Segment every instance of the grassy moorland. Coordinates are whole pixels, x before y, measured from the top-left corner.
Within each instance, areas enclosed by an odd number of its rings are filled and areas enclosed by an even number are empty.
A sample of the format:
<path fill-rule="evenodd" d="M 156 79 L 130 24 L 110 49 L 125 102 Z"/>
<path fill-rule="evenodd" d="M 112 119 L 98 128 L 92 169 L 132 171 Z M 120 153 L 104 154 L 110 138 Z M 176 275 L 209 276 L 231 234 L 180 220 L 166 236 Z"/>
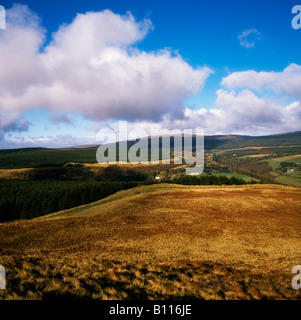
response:
<path fill-rule="evenodd" d="M 0 224 L 0 263 L 7 269 L 7 290 L 0 292 L 1 298 L 8 299 L 187 299 L 301 299 L 300 292 L 292 289 L 292 267 L 300 263 L 301 215 L 301 189 L 272 185 L 222 186 L 186 186 L 166 184 L 158 184 L 125 190 L 93 203 L 59 212 L 32 220 Z"/>
<path fill-rule="evenodd" d="M 160 173 L 164 182 L 172 182 L 177 184 L 194 185 L 223 185 L 246 184 L 247 182 L 240 177 L 211 175 L 187 176 L 183 174 L 184 169 L 182 166 L 166 165 L 103 165 L 105 166 L 72 164 L 68 163 L 67 165 L 60 168 L 44 168 L 28 169 L 26 173 L 22 172 L 22 180 L 21 177 L 20 169 L 9 169 L 11 176 L 2 176 L 0 171 L 0 223 L 22 219 L 30 219 L 58 211 L 90 203 L 106 197 L 120 190 L 124 190 L 143 184 L 147 185 L 157 183 L 155 176 Z M 18 170 L 18 178 L 14 175 L 17 173 L 13 170 Z"/>
<path fill-rule="evenodd" d="M 301 148 L 301 132 L 264 137 L 224 136 L 205 137 L 205 160 L 204 173 L 199 176 L 185 176 L 186 165 L 121 164 L 113 166 L 95 164 L 96 147 L 60 149 L 36 149 L 0 150 L 0 233 L 0 264 L 5 266 L 7 273 L 7 291 L 0 290 L 0 299 L 280 299 L 301 299 L 300 291 L 292 290 L 292 266 L 300 265 L 301 215 L 301 188 L 301 169 L 300 162 Z"/>

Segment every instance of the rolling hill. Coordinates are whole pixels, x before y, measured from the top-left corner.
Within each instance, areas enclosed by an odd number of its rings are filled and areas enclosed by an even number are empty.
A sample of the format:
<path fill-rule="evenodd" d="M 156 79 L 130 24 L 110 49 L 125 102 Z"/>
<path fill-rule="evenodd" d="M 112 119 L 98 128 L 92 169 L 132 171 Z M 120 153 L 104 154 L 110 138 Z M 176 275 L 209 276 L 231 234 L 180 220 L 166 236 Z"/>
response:
<path fill-rule="evenodd" d="M 208 299 L 296 299 L 301 298 L 300 292 L 292 289 L 291 284 L 292 277 L 291 268 L 300 263 L 301 215 L 301 190 L 290 187 L 270 185 L 234 186 L 188 186 L 160 184 L 160 185 L 143 186 L 119 192 L 99 201 L 32 220 L 0 224 L 0 264 L 6 265 L 8 277 L 8 291 L 0 293 L 0 298 L 55 299 L 91 298 L 104 299 L 185 299 L 189 298 Z"/>
<path fill-rule="evenodd" d="M 80 147 L 75 147 L 55 149 L 39 148 L 26 148 L 16 149 L 0 150 L 0 169 L 36 168 L 37 167 L 55 167 L 62 166 L 68 162 L 85 163 L 96 163 L 96 152 L 97 146 L 82 146 Z M 289 133 L 265 136 L 250 136 L 228 135 L 206 136 L 204 140 L 205 151 L 216 150 L 226 150 L 236 148 L 272 147 L 276 147 L 280 146 L 293 148 L 293 150 L 301 150 L 301 131 Z M 136 141 L 128 141 L 128 147 L 132 146 Z M 171 146 L 173 146 L 173 142 L 171 142 Z"/>

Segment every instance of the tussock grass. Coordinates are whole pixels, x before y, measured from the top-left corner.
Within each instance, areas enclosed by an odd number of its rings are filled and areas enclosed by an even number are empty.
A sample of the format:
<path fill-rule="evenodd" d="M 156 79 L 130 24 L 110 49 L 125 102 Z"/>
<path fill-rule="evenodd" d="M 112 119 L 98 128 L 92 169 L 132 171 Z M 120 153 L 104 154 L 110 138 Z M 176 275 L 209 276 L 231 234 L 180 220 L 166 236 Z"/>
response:
<path fill-rule="evenodd" d="M 2 256 L 0 261 L 6 265 L 8 274 L 6 291 L 0 291 L 0 298 L 9 300 L 26 299 L 30 300 L 77 299 L 117 299 L 121 300 L 136 299 L 231 299 L 297 299 L 301 298 L 300 292 L 292 289 L 290 283 L 292 278 L 277 271 L 273 271 L 257 269 L 250 270 L 246 264 L 236 264 L 232 265 L 216 263 L 209 261 L 186 261 L 188 260 L 162 262 L 156 261 L 130 262 L 106 259 L 102 259 L 100 255 L 69 255 L 68 257 L 42 253 L 36 253 L 25 256 L 19 255 L 13 257 L 9 256 Z"/>

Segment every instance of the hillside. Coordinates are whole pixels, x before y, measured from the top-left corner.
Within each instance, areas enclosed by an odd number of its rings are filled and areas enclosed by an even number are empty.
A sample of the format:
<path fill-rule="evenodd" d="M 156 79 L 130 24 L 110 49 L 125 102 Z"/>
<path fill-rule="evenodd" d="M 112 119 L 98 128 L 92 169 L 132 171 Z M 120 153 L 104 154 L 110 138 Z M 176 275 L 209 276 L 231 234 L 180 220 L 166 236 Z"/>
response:
<path fill-rule="evenodd" d="M 301 131 L 293 132 L 263 136 L 249 136 L 231 135 L 225 136 L 227 135 L 215 136 L 206 136 L 205 141 L 207 140 L 208 150 L 215 149 L 230 149 L 234 148 L 255 147 L 281 146 L 301 146 Z M 208 142 L 217 142 L 215 147 Z"/>
<path fill-rule="evenodd" d="M 291 268 L 300 263 L 301 213 L 301 190 L 289 187 L 268 185 L 236 186 L 221 187 L 217 186 L 185 186 L 159 184 L 161 185 L 144 186 L 122 191 L 94 203 L 48 215 L 34 220 L 0 224 L 0 243 L 1 253 L 0 264 L 7 265 L 9 286 L 5 296 L 1 293 L 3 298 L 15 297 L 40 298 L 99 298 L 103 299 L 152 298 L 250 299 L 301 298 L 300 293 L 291 288 Z"/>
<path fill-rule="evenodd" d="M 25 168 L 50 167 L 59 167 L 69 162 L 82 163 L 96 163 L 96 146 L 79 146 L 79 147 L 55 149 L 39 148 L 24 148 L 18 149 L 0 150 L 0 169 L 18 169 Z M 280 146 L 290 148 L 291 151 L 299 151 L 301 154 L 301 131 L 300 132 L 296 132 L 274 135 L 253 137 L 253 136 L 228 135 L 206 136 L 204 141 L 205 151 L 218 150 L 226 150 L 236 148 L 273 147 L 278 147 Z M 136 141 L 128 141 L 128 147 L 132 146 Z M 173 142 L 171 142 L 171 146 L 173 146 Z"/>

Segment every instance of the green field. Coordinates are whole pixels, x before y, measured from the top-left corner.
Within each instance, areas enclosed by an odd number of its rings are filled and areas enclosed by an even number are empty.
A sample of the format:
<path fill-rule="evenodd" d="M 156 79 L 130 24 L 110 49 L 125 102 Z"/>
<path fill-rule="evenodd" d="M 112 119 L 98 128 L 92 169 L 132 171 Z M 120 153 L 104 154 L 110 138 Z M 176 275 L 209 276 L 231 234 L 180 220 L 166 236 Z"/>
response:
<path fill-rule="evenodd" d="M 296 155 L 292 156 L 287 156 L 269 159 L 267 160 L 262 160 L 259 162 L 267 162 L 273 169 L 274 170 L 273 175 L 276 176 L 275 181 L 282 184 L 290 185 L 296 187 L 301 187 L 301 171 L 298 170 L 298 168 L 294 168 L 294 172 L 291 173 L 281 172 L 281 163 L 289 163 L 300 164 L 301 162 L 301 155 Z"/>
<path fill-rule="evenodd" d="M 263 147 L 265 148 L 261 147 L 258 146 L 258 148 L 254 147 L 250 148 L 238 149 L 225 149 L 216 151 L 215 154 L 223 154 L 221 153 L 230 154 L 234 154 L 238 157 L 245 157 L 245 156 L 261 154 L 265 153 L 270 154 L 270 153 L 281 154 L 285 154 L 283 153 L 290 154 L 295 154 L 300 152 L 301 154 L 301 146 L 283 146 Z"/>
<path fill-rule="evenodd" d="M 274 161 L 274 159 L 269 159 L 267 160 L 262 160 L 259 162 L 266 162 L 275 170 L 280 168 L 280 162 Z"/>
<path fill-rule="evenodd" d="M 215 173 L 212 175 L 221 176 L 225 176 L 229 178 L 233 177 L 238 179 L 242 179 L 246 181 L 247 182 L 251 182 L 253 180 L 258 181 L 258 179 L 255 179 L 249 176 L 245 175 L 243 175 L 235 173 Z"/>
<path fill-rule="evenodd" d="M 285 175 L 279 175 L 275 180 L 280 183 L 283 184 L 290 185 L 294 187 L 298 187 L 301 188 L 301 175 L 299 175 L 298 179 L 297 177 Z"/>
<path fill-rule="evenodd" d="M 290 162 L 298 164 L 301 163 L 301 155 L 297 155 L 293 156 L 287 156 L 276 158 L 272 158 L 274 159 L 268 160 L 272 163 L 274 163 L 274 165 L 279 167 L 279 164 L 282 162 Z M 262 161 L 264 161 L 263 159 Z"/>
<path fill-rule="evenodd" d="M 280 164 L 283 162 L 287 162 L 291 163 L 300 164 L 301 162 L 301 155 L 297 155 L 293 156 L 287 156 L 276 158 L 260 160 L 260 162 L 267 162 L 274 170 L 279 169 L 280 169 Z"/>

